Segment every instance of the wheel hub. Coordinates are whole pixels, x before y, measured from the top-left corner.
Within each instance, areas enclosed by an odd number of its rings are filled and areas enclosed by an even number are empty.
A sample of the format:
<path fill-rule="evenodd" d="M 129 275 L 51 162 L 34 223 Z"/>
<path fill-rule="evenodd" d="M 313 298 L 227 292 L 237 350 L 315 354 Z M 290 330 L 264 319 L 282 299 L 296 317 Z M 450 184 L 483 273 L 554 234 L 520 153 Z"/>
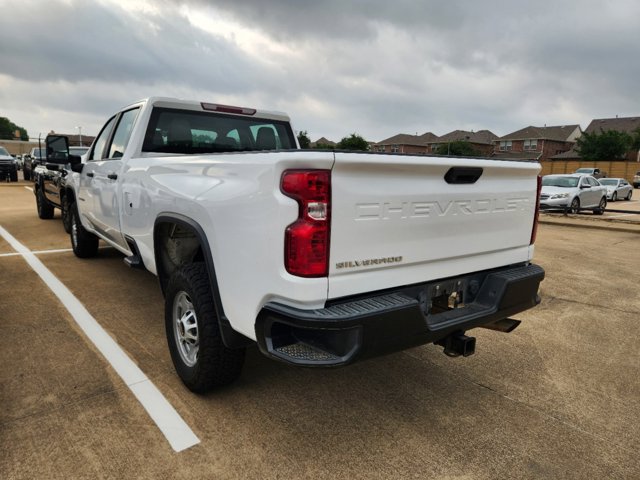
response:
<path fill-rule="evenodd" d="M 196 364 L 198 355 L 199 346 L 198 325 L 194 307 L 190 298 L 186 292 L 181 291 L 176 296 L 174 300 L 173 319 L 175 339 L 181 359 L 187 366 L 192 367 Z"/>

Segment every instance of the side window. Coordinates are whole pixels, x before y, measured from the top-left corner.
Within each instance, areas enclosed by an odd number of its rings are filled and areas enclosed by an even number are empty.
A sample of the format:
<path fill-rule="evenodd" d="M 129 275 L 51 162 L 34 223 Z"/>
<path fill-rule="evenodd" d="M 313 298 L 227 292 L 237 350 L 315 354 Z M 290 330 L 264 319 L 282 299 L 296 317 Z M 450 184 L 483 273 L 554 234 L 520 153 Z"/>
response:
<path fill-rule="evenodd" d="M 114 134 L 113 140 L 110 147 L 108 158 L 113 159 L 122 157 L 131 135 L 132 129 L 138 114 L 140 108 L 135 108 L 122 113 Z"/>
<path fill-rule="evenodd" d="M 589 181 L 592 186 L 598 186 L 600 185 L 598 181 L 595 179 L 591 177 L 590 176 Z"/>
<path fill-rule="evenodd" d="M 89 161 L 94 160 L 100 160 L 103 158 L 103 154 L 107 141 L 109 137 L 115 121 L 115 115 L 106 123 L 94 144 L 94 146 L 88 158 Z"/>

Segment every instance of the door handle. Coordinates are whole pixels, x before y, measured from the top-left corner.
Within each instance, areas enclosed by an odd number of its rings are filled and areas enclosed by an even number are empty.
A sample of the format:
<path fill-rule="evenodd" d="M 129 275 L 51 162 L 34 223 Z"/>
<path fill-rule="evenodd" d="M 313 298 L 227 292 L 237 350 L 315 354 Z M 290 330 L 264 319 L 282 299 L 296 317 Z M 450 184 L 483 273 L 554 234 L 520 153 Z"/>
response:
<path fill-rule="evenodd" d="M 92 177 L 94 177 L 94 173 L 92 172 L 90 172 L 86 174 L 87 176 L 88 177 L 94 178 Z"/>
<path fill-rule="evenodd" d="M 107 175 L 107 179 L 108 178 L 112 180 L 116 180 L 118 177 L 119 176 L 115 173 L 111 173 Z"/>

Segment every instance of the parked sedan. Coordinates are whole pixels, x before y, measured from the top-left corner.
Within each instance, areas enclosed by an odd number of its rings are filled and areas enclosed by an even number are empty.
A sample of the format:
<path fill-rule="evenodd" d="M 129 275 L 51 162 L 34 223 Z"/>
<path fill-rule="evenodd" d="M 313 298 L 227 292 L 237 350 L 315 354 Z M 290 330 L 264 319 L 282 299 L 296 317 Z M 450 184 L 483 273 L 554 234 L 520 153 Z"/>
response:
<path fill-rule="evenodd" d="M 584 174 L 589 175 L 597 179 L 606 178 L 606 172 L 605 172 L 598 168 L 579 168 L 573 173 L 580 174 Z"/>
<path fill-rule="evenodd" d="M 577 213 L 581 210 L 592 210 L 594 214 L 601 215 L 605 210 L 607 202 L 607 189 L 603 186 L 593 177 L 589 175 L 577 174 L 559 174 L 557 175 L 547 175 L 542 178 L 542 186 L 540 198 L 540 208 L 544 210 L 559 209 L 573 213 Z"/>
<path fill-rule="evenodd" d="M 602 185 L 606 187 L 607 191 L 607 199 L 613 201 L 620 199 L 631 200 L 633 188 L 625 179 L 621 178 L 608 178 L 606 179 L 600 179 L 599 181 Z"/>

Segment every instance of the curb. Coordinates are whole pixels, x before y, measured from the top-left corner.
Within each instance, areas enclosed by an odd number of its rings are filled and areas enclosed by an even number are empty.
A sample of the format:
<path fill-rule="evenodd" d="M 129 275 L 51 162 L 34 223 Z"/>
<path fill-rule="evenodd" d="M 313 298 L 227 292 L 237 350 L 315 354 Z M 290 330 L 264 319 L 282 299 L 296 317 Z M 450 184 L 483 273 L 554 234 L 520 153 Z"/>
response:
<path fill-rule="evenodd" d="M 577 223 L 544 220 L 540 219 L 538 224 L 553 225 L 564 227 L 583 228 L 588 229 L 605 230 L 621 232 L 640 234 L 640 224 L 630 224 L 626 227 L 621 222 L 614 225 L 595 224 Z"/>

